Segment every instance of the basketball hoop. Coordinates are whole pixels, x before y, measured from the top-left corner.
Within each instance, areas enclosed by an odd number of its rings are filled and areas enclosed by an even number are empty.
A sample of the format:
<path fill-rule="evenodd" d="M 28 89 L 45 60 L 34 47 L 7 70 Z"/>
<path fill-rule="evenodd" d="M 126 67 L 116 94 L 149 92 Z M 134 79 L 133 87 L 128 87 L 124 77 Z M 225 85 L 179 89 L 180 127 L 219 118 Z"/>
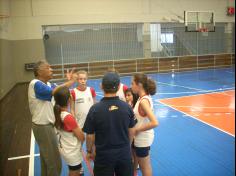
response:
<path fill-rule="evenodd" d="M 208 36 L 208 32 L 210 31 L 206 28 L 200 28 L 199 27 L 198 32 L 201 32 L 202 36 Z"/>
<path fill-rule="evenodd" d="M 0 14 L 0 32 L 6 31 L 8 27 L 8 20 L 10 16 L 8 15 L 6 15 Z"/>
<path fill-rule="evenodd" d="M 208 34 L 208 32 L 215 32 L 215 27 L 214 12 L 212 11 L 185 11 L 184 14 L 185 28 L 186 32 L 200 32 L 203 34 L 201 35 L 207 36 Z"/>

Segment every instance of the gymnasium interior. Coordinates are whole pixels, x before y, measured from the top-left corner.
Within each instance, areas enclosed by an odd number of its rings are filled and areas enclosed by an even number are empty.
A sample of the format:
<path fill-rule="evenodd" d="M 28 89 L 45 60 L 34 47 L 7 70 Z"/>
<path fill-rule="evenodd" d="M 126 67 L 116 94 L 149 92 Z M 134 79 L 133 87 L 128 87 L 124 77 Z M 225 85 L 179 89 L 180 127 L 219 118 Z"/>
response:
<path fill-rule="evenodd" d="M 159 122 L 159 126 L 155 130 L 155 138 L 151 150 L 151 160 L 154 176 L 235 176 L 235 1 L 231 0 L 90 0 L 0 0 L 0 144 L 1 161 L 0 170 L 0 176 L 40 176 L 40 165 L 39 150 L 31 128 L 32 122 L 27 96 L 29 82 L 34 79 L 33 66 L 35 62 L 44 59 L 50 64 L 53 70 L 53 79 L 50 81 L 59 84 L 66 81 L 66 73 L 73 68 L 88 71 L 88 85 L 95 89 L 97 102 L 104 96 L 100 86 L 102 77 L 109 68 L 113 68 L 118 71 L 122 82 L 130 88 L 132 75 L 139 72 L 145 73 L 157 83 L 157 92 L 153 97 L 155 115 Z M 93 176 L 93 163 L 85 160 L 86 148 L 83 152 L 84 160 L 83 164 L 84 176 Z M 68 168 L 63 160 L 62 176 L 68 175 Z M 143 175 L 139 169 L 137 176 Z"/>

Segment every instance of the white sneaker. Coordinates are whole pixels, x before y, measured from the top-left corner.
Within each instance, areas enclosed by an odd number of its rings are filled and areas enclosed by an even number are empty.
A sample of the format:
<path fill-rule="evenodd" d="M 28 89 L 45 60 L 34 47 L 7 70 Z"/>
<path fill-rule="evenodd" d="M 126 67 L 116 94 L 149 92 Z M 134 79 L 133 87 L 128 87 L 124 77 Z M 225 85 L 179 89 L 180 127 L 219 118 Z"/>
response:
<path fill-rule="evenodd" d="M 80 175 L 83 176 L 84 176 L 84 172 L 83 165 L 80 170 Z"/>
<path fill-rule="evenodd" d="M 140 169 L 139 164 L 138 164 L 136 169 L 138 169 L 136 170 Z"/>

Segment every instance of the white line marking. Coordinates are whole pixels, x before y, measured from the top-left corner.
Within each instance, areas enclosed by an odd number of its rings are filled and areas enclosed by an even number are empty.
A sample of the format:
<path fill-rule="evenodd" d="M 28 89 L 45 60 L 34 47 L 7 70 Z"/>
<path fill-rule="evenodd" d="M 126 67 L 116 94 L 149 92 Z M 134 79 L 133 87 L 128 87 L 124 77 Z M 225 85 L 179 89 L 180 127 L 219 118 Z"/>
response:
<path fill-rule="evenodd" d="M 235 72 L 225 71 L 226 73 L 235 74 Z"/>
<path fill-rule="evenodd" d="M 34 174 L 34 159 L 35 145 L 35 139 L 32 129 L 31 131 L 31 137 L 30 152 L 29 165 L 29 169 L 28 176 L 33 176 Z"/>
<path fill-rule="evenodd" d="M 166 100 L 176 98 L 190 97 L 194 96 L 205 95 L 218 93 L 220 93 L 216 91 L 216 92 L 202 93 L 201 94 L 189 95 L 178 97 L 174 97 L 159 99 L 162 100 Z M 225 90 L 228 91 L 235 91 L 235 89 L 228 89 L 230 90 Z M 156 100 L 153 101 L 159 102 L 160 101 L 156 99 Z"/>
<path fill-rule="evenodd" d="M 164 103 L 160 102 L 161 103 L 167 106 L 168 107 L 169 107 L 176 110 L 177 111 L 178 111 L 192 118 L 201 122 L 214 128 L 231 136 L 235 138 L 236 137 L 232 134 L 230 134 L 230 133 L 223 130 L 219 128 L 205 122 L 193 116 L 182 111 L 172 107 Z"/>
<path fill-rule="evenodd" d="M 25 156 L 21 156 L 8 158 L 8 160 L 14 160 L 26 158 L 30 157 L 30 155 L 23 155 Z"/>
<path fill-rule="evenodd" d="M 231 108 L 226 106 L 224 107 L 225 106 L 218 107 L 214 107 L 200 106 L 182 106 L 171 104 L 168 105 L 170 106 L 184 108 L 194 108 L 192 109 L 196 110 L 200 111 L 199 110 L 201 111 L 203 109 L 233 109 Z M 154 105 L 156 105 L 155 103 Z"/>
<path fill-rule="evenodd" d="M 102 97 L 105 95 L 96 94 L 98 95 L 96 96 Z"/>
<path fill-rule="evenodd" d="M 199 91 L 185 92 L 168 92 L 164 93 L 166 92 L 160 93 L 156 93 L 156 95 L 166 95 L 171 94 L 169 95 L 175 94 L 173 95 L 178 94 L 188 94 L 186 93 L 190 94 L 203 93 L 209 93 L 210 91 L 210 93 L 218 91 L 222 91 L 231 90 L 235 87 L 231 87 L 229 88 L 223 88 L 211 90 L 203 91 Z"/>
<path fill-rule="evenodd" d="M 213 90 L 207 90 L 195 88 L 191 87 L 183 86 L 175 84 L 164 83 L 162 82 L 156 82 L 158 83 L 171 86 L 174 87 L 180 87 L 188 89 L 197 90 L 197 92 L 212 92 Z M 219 91 L 223 90 L 221 87 L 220 89 L 216 89 L 215 91 L 221 90 Z M 219 94 L 225 94 L 220 92 L 219 92 Z"/>
<path fill-rule="evenodd" d="M 29 158 L 31 156 L 29 155 L 22 155 L 24 156 L 12 157 L 8 158 L 8 160 L 15 160 L 20 159 Z M 40 154 L 34 154 L 34 157 L 40 156 Z"/>

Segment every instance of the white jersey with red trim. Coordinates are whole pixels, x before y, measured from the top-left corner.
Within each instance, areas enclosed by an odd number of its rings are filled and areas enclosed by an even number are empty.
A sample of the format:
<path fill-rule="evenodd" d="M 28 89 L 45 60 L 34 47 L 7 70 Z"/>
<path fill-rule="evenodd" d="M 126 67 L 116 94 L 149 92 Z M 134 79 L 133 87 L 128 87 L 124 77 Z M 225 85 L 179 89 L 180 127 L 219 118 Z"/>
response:
<path fill-rule="evenodd" d="M 93 97 L 92 92 L 91 94 L 92 89 L 89 87 L 88 87 L 83 91 L 77 89 L 79 88 L 74 88 L 73 91 L 74 91 L 74 95 L 73 100 L 74 98 L 75 116 L 77 121 L 81 129 L 82 128 L 83 128 L 87 115 L 91 106 L 94 104 Z M 72 95 L 73 97 L 73 92 Z"/>
<path fill-rule="evenodd" d="M 140 132 L 135 136 L 134 141 L 134 145 L 137 147 L 146 147 L 151 146 L 152 142 L 153 144 L 154 136 L 154 131 L 155 130 L 152 129 L 148 130 Z M 134 108 L 134 112 L 136 119 L 137 117 L 137 122 L 136 126 L 138 127 L 148 123 L 150 122 L 149 118 L 146 116 L 142 116 L 139 111 L 141 107 L 140 104 L 140 103 L 143 99 L 147 99 L 149 101 L 152 111 L 153 109 L 153 104 L 152 99 L 150 95 L 146 95 L 140 98 L 139 98 Z"/>
<path fill-rule="evenodd" d="M 119 95 L 119 99 L 126 102 L 126 100 L 124 90 L 125 85 L 121 83 L 120 82 L 120 86 L 116 94 L 118 97 Z"/>
<path fill-rule="evenodd" d="M 72 131 L 67 131 L 64 129 L 60 129 L 59 131 L 58 129 L 59 137 L 59 150 L 63 158 L 69 166 L 74 166 L 78 165 L 82 163 L 82 144 L 74 134 Z M 73 116 L 71 114 L 65 111 L 62 111 L 61 114 L 61 119 L 64 123 L 65 118 L 69 116 Z M 76 124 L 76 121 L 75 122 Z"/>

